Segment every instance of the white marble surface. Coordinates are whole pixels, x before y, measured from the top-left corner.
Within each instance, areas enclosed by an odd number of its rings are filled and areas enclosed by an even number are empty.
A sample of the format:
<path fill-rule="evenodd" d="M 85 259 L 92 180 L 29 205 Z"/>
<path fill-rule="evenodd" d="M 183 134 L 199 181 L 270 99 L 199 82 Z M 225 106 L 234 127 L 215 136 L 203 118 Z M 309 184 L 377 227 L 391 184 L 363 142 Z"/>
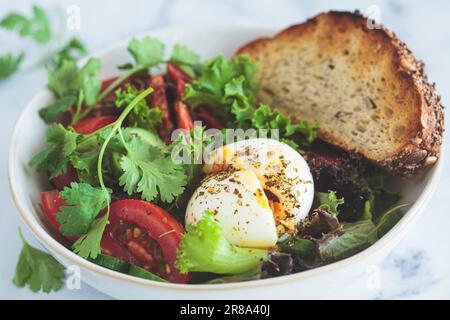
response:
<path fill-rule="evenodd" d="M 56 12 L 64 13 L 69 5 L 77 5 L 81 11 L 81 29 L 66 34 L 80 36 L 92 52 L 136 33 L 156 28 L 177 25 L 206 25 L 253 24 L 283 27 L 301 21 L 321 11 L 332 9 L 365 10 L 373 4 L 380 9 L 382 22 L 397 33 L 426 64 L 430 79 L 436 83 L 443 96 L 444 105 L 448 105 L 450 93 L 450 67 L 448 58 L 450 54 L 450 30 L 447 23 L 450 2 L 443 0 L 437 1 L 329 1 L 235 0 L 225 1 L 195 0 L 107 1 L 80 0 L 16 1 L 0 0 L 0 17 L 13 9 L 28 11 L 32 3 L 38 2 L 53 12 L 52 18 L 55 25 L 60 21 Z M 401 299 L 415 299 L 450 298 L 450 250 L 448 250 L 450 217 L 449 210 L 450 168 L 446 163 L 438 189 L 425 213 L 391 254 L 372 269 L 368 269 L 367 279 L 354 279 L 349 275 L 348 286 L 337 292 L 324 292 L 324 298 Z M 0 215 L 0 298 L 19 299 L 104 299 L 108 297 L 84 284 L 79 291 L 64 289 L 56 293 L 46 294 L 35 294 L 26 289 L 16 288 L 11 282 L 21 244 L 17 234 L 17 227 L 22 225 L 26 238 L 34 245 L 38 246 L 37 242 L 23 225 L 13 204 L 7 184 L 6 164 L 11 134 L 15 120 L 25 104 L 45 82 L 46 76 L 43 68 L 30 68 L 33 64 L 51 50 L 47 47 L 39 47 L 26 40 L 20 40 L 0 29 L 0 54 L 10 51 L 27 50 L 27 69 L 10 79 L 0 82 L 0 114 L 2 120 L 0 142 L 0 193 L 2 208 Z M 446 159 L 450 159 L 447 148 L 445 147 Z"/>

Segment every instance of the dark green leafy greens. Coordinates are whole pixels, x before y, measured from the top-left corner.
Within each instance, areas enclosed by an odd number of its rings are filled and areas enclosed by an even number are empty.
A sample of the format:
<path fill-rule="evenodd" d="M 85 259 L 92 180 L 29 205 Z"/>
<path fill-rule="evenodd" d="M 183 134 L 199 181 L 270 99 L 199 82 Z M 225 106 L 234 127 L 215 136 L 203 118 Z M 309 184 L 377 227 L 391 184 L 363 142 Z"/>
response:
<path fill-rule="evenodd" d="M 319 255 L 323 261 L 330 262 L 345 258 L 354 254 L 369 246 L 369 242 L 368 239 L 370 231 L 375 227 L 371 220 L 363 220 L 363 221 L 347 224 L 343 224 L 342 233 L 341 235 L 340 232 L 325 234 L 321 239 L 317 241 Z"/>

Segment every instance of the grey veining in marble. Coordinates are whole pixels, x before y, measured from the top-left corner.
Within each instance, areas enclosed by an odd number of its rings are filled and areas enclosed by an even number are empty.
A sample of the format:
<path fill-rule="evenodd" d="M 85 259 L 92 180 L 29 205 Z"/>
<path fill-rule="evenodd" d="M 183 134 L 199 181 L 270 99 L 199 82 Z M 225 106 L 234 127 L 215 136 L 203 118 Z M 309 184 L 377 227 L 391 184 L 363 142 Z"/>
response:
<path fill-rule="evenodd" d="M 449 1 L 408 1 L 404 0 L 366 1 L 346 0 L 342 1 L 252 0 L 224 0 L 220 1 L 200 0 L 165 0 L 105 1 L 81 0 L 16 1 L 0 0 L 0 17 L 13 9 L 27 11 L 33 2 L 39 2 L 52 12 L 52 20 L 56 25 L 59 20 L 57 12 L 64 15 L 68 7 L 74 4 L 80 8 L 81 18 L 81 29 L 69 32 L 66 36 L 77 35 L 85 42 L 90 50 L 95 51 L 134 34 L 159 27 L 178 25 L 269 25 L 281 28 L 304 20 L 322 11 L 332 9 L 365 11 L 373 5 L 380 10 L 381 22 L 395 31 L 426 64 L 429 77 L 442 93 L 444 105 L 448 104 L 450 93 L 450 29 L 448 25 Z M 450 250 L 448 250 L 450 217 L 449 207 L 450 169 L 446 163 L 438 189 L 425 213 L 391 254 L 375 267 L 376 285 L 372 288 L 363 281 L 350 281 L 349 285 L 338 293 L 329 294 L 326 298 L 399 299 L 415 299 L 450 298 Z M 16 231 L 21 222 L 11 199 L 7 184 L 6 161 L 14 121 L 25 104 L 47 80 L 43 68 L 31 68 L 50 48 L 36 46 L 30 41 L 20 39 L 0 29 L 0 54 L 10 51 L 16 52 L 25 48 L 28 55 L 25 70 L 8 80 L 0 81 L 0 111 L 2 120 L 0 140 L 0 195 L 2 202 L 2 211 L 0 215 L 0 298 L 27 299 L 47 299 L 102 299 L 109 298 L 84 284 L 80 290 L 63 290 L 49 295 L 32 293 L 25 289 L 18 289 L 10 282 L 21 244 Z M 35 246 L 40 246 L 25 228 L 25 237 Z M 443 153 L 448 159 L 448 147 Z"/>

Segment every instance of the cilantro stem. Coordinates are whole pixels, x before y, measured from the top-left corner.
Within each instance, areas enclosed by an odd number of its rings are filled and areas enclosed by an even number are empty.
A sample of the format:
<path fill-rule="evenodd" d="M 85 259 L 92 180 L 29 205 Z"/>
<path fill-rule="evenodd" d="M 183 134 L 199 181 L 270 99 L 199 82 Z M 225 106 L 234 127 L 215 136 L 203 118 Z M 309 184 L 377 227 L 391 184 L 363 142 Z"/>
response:
<path fill-rule="evenodd" d="M 122 82 L 133 74 L 145 68 L 139 65 L 137 65 L 132 68 L 123 74 L 110 84 L 106 89 L 101 92 L 97 99 L 97 102 L 100 102 L 102 100 L 113 90 Z"/>
<path fill-rule="evenodd" d="M 79 95 L 78 96 L 77 102 L 76 111 L 73 117 L 72 118 L 71 125 L 72 125 L 78 122 L 78 120 L 79 120 L 82 107 L 82 103 L 84 99 L 83 91 L 80 91 Z"/>
<path fill-rule="evenodd" d="M 101 92 L 97 98 L 96 103 L 92 104 L 91 106 L 87 106 L 87 108 L 77 116 L 77 118 L 72 121 L 72 123 L 76 123 L 77 121 L 82 119 L 88 115 L 98 104 L 101 101 L 113 90 L 122 83 L 122 82 L 133 74 L 143 69 L 143 67 L 141 66 L 134 66 L 134 67 L 123 74 L 110 84 L 106 89 Z"/>
<path fill-rule="evenodd" d="M 23 243 L 27 243 L 26 242 L 23 235 L 21 227 L 19 225 L 18 230 L 18 232 L 21 239 Z"/>
<path fill-rule="evenodd" d="M 104 182 L 102 174 L 102 163 L 105 151 L 109 142 L 117 131 L 119 130 L 123 122 L 127 116 L 137 104 L 147 96 L 153 92 L 153 88 L 148 88 L 133 99 L 130 103 L 124 110 L 118 118 L 112 125 L 112 129 L 106 138 L 100 150 L 98 159 L 97 164 L 97 170 L 100 187 L 106 192 L 107 192 Z"/>

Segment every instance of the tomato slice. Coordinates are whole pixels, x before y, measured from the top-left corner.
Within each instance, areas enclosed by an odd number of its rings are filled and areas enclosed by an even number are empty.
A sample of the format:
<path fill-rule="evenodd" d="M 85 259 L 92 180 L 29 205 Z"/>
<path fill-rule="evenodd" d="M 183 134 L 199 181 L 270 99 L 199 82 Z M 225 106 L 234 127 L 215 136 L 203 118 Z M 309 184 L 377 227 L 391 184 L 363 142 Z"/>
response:
<path fill-rule="evenodd" d="M 105 126 L 112 123 L 117 120 L 117 116 L 112 115 L 109 115 L 105 116 L 92 117 L 81 120 L 74 125 L 73 126 L 74 130 L 78 133 L 85 134 L 89 134 L 96 131 Z"/>
<path fill-rule="evenodd" d="M 129 199 L 131 200 L 120 200 L 113 203 L 110 208 L 109 224 L 107 226 L 101 242 L 102 251 L 106 254 L 111 255 L 142 267 L 172 282 L 179 283 L 187 283 L 190 277 L 189 274 L 180 274 L 179 270 L 175 268 L 175 264 L 177 251 L 184 229 L 182 225 L 163 209 L 146 201 Z"/>
<path fill-rule="evenodd" d="M 58 190 L 53 190 L 51 191 L 41 192 L 41 198 L 42 206 L 45 216 L 46 214 L 47 219 L 57 231 L 61 233 L 59 229 L 61 225 L 61 223 L 57 221 L 56 216 L 59 211 L 59 208 L 65 204 L 64 200 L 60 198 Z M 67 239 L 72 242 L 73 242 L 79 238 L 76 236 L 68 236 L 62 235 Z"/>

